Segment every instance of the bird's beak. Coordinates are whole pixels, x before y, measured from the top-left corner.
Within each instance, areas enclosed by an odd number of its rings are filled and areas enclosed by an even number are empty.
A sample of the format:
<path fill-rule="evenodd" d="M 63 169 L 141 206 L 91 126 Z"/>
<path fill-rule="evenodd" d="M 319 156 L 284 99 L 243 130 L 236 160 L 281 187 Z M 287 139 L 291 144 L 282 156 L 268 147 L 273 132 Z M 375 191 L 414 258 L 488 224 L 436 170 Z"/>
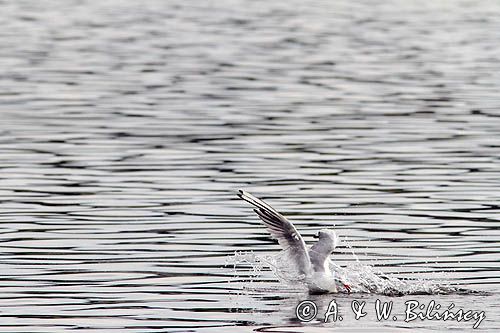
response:
<path fill-rule="evenodd" d="M 319 237 L 319 233 L 315 234 L 313 236 L 314 239 L 318 239 Z"/>

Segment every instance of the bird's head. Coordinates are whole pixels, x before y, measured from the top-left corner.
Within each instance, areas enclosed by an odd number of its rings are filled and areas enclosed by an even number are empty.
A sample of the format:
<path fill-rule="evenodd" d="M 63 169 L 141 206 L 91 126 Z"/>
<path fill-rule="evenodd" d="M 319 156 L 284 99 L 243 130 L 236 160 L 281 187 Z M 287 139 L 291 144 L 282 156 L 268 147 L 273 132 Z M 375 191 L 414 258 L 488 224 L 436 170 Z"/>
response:
<path fill-rule="evenodd" d="M 338 236 L 336 235 L 335 231 L 327 229 L 321 229 L 316 235 L 314 238 L 317 238 L 319 243 L 320 242 L 328 244 L 331 244 L 332 250 L 336 248 L 339 242 Z"/>

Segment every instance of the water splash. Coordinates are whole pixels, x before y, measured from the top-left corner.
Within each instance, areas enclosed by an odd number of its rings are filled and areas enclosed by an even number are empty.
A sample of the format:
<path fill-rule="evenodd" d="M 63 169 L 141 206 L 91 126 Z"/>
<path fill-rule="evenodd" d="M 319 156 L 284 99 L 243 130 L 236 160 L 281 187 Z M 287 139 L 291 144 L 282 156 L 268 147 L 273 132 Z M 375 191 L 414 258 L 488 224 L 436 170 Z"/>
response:
<path fill-rule="evenodd" d="M 236 251 L 233 256 L 226 258 L 225 266 L 232 266 L 233 272 L 233 279 L 230 283 L 236 283 L 241 282 L 241 289 L 255 291 L 269 289 L 269 281 L 266 280 L 267 275 L 272 278 L 278 280 L 279 284 L 273 285 L 271 289 L 275 290 L 281 288 L 287 291 L 306 291 L 305 280 L 305 276 L 298 273 L 292 261 L 290 260 L 286 251 L 281 251 L 274 255 L 258 255 L 251 251 L 247 252 Z"/>
<path fill-rule="evenodd" d="M 346 267 L 341 267 L 335 264 L 332 265 L 332 269 L 340 280 L 349 285 L 353 292 L 362 293 L 368 293 L 379 294 L 389 296 L 417 295 L 426 295 L 449 294 L 458 292 L 459 288 L 443 281 L 434 281 L 429 279 L 419 278 L 404 279 L 393 276 L 389 274 L 385 274 L 377 270 L 374 266 L 357 261 L 347 265 Z"/>
<path fill-rule="evenodd" d="M 340 287 L 338 292 L 347 293 L 342 284 L 349 284 L 352 293 L 360 293 L 377 294 L 389 296 L 420 295 L 457 294 L 472 293 L 473 291 L 467 290 L 443 281 L 437 281 L 421 278 L 400 278 L 381 272 L 371 265 L 361 262 L 353 252 L 353 261 L 344 267 L 332 263 L 331 269 Z M 269 289 L 269 283 L 262 281 L 264 273 L 272 272 L 272 276 L 280 282 L 279 286 L 290 291 L 306 291 L 305 277 L 299 274 L 289 258 L 287 251 L 282 251 L 274 255 L 259 255 L 252 252 L 235 252 L 234 256 L 227 258 L 225 266 L 232 265 L 234 274 L 242 281 L 246 281 L 242 289 L 251 290 Z"/>

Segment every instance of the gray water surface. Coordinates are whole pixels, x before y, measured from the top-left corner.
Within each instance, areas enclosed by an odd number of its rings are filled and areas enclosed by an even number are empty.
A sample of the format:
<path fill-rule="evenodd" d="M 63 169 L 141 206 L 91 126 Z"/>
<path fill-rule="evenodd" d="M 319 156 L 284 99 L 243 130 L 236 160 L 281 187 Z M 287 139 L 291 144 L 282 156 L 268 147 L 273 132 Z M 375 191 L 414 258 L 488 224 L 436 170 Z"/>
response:
<path fill-rule="evenodd" d="M 404 302 L 411 299 L 485 311 L 486 318 L 478 330 L 499 331 L 500 95 L 500 2 L 494 1 L 120 1 L 0 1 L 0 332 L 245 332 L 278 332 L 280 326 L 295 326 L 286 332 L 326 332 L 338 327 L 355 332 L 361 327 L 384 331 L 431 330 L 472 330 L 472 322 L 426 321 L 403 322 Z M 309 243 L 318 228 L 334 227 L 364 264 L 402 279 L 415 278 L 443 281 L 479 293 L 390 297 L 370 294 L 314 296 L 320 308 L 335 298 L 347 319 L 336 323 L 301 323 L 294 319 L 295 306 L 310 295 L 281 286 L 269 271 L 254 274 L 252 265 L 225 265 L 237 250 L 267 256 L 280 251 L 248 206 L 234 195 L 239 187 L 267 200 L 293 221 Z M 371 309 L 376 299 L 393 300 L 399 321 L 377 321 L 371 315 L 356 322 L 348 312 L 352 299 L 366 300 Z M 351 249 L 344 247 L 333 257 L 342 267 L 353 260 Z"/>

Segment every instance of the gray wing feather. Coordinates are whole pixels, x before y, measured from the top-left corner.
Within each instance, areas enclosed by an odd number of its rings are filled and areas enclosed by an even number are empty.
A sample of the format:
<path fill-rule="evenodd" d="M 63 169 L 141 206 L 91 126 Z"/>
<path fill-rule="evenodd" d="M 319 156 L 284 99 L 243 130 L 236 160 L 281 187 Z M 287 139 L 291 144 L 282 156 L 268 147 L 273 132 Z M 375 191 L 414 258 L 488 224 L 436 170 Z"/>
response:
<path fill-rule="evenodd" d="M 308 252 L 305 243 L 303 239 L 292 223 L 268 204 L 245 191 L 239 190 L 238 196 L 242 199 L 256 207 L 255 212 L 263 222 L 272 236 L 278 240 L 278 242 L 284 250 L 289 250 L 291 255 L 301 273 L 306 273 L 310 268 L 310 261 Z"/>
<path fill-rule="evenodd" d="M 318 241 L 310 247 L 309 252 L 310 259 L 312 267 L 315 272 L 323 272 L 329 269 L 329 258 L 332 253 L 336 247 L 338 242 L 338 239 L 334 231 L 328 231 L 330 236 L 326 237 L 322 237 L 320 230 Z"/>
<path fill-rule="evenodd" d="M 309 250 L 309 254 L 312 266 L 315 272 L 324 272 L 326 268 L 325 265 L 326 261 L 329 260 L 330 250 L 330 246 L 324 242 L 318 241 L 313 244 Z"/>

